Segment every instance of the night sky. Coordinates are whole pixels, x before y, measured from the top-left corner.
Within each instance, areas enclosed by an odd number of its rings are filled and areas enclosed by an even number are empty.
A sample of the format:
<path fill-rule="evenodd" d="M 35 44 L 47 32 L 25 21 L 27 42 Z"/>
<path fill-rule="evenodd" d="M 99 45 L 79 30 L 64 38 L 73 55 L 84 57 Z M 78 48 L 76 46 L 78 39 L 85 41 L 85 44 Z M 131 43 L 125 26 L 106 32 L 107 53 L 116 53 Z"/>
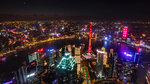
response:
<path fill-rule="evenodd" d="M 0 14 L 11 14 L 28 15 L 36 14 L 41 15 L 39 14 L 48 15 L 111 15 L 128 16 L 135 16 L 133 15 L 145 16 L 150 15 L 150 3 L 142 0 L 141 1 L 131 0 L 4 0 L 0 2 Z"/>

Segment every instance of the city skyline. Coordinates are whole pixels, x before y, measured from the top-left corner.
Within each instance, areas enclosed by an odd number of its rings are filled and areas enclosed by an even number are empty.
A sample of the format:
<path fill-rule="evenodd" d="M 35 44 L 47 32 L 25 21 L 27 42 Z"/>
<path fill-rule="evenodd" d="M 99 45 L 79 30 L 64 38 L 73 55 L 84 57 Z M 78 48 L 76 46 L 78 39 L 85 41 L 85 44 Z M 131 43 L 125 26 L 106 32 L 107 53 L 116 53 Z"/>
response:
<path fill-rule="evenodd" d="M 148 1 L 130 0 L 4 0 L 0 2 L 0 71 L 0 84 L 150 84 L 150 6 Z"/>

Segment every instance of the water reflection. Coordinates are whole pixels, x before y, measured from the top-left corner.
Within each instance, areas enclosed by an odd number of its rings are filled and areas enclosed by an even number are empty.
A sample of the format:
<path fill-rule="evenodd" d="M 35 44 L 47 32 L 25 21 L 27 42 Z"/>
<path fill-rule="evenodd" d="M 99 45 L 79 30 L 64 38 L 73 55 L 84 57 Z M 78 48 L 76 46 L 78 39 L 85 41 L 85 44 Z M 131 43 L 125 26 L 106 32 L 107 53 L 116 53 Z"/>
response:
<path fill-rule="evenodd" d="M 142 49 L 141 48 L 137 48 L 137 53 L 141 53 Z"/>
<path fill-rule="evenodd" d="M 135 53 L 135 51 L 129 47 L 128 47 L 124 45 L 120 45 L 120 51 L 119 49 L 120 54 L 120 58 L 124 59 L 122 60 L 124 61 L 128 61 L 133 62 L 134 57 Z"/>
<path fill-rule="evenodd" d="M 104 41 L 104 47 L 107 48 L 107 41 Z"/>

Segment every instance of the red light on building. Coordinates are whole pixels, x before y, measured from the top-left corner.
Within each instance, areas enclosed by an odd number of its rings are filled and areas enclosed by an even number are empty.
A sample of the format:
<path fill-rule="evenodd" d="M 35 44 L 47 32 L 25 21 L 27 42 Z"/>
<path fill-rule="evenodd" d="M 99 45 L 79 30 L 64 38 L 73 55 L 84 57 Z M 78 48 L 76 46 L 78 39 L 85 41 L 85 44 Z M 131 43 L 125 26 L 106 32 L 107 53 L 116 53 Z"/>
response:
<path fill-rule="evenodd" d="M 39 52 L 43 52 L 45 50 L 42 48 L 37 50 Z"/>
<path fill-rule="evenodd" d="M 41 50 L 42 53 L 43 49 L 43 47 Z"/>
<path fill-rule="evenodd" d="M 23 39 L 23 37 L 20 38 Z"/>
<path fill-rule="evenodd" d="M 124 27 L 123 32 L 123 36 L 121 37 L 126 38 L 127 37 L 127 33 L 128 27 Z"/>
<path fill-rule="evenodd" d="M 33 62 L 30 64 L 32 66 L 36 64 L 37 63 Z"/>
<path fill-rule="evenodd" d="M 91 41 L 92 33 L 92 25 L 90 25 L 90 29 L 89 36 L 89 42 L 88 53 L 91 53 L 92 51 Z"/>
<path fill-rule="evenodd" d="M 4 57 L 0 60 L 5 61 L 6 61 L 6 57 Z"/>

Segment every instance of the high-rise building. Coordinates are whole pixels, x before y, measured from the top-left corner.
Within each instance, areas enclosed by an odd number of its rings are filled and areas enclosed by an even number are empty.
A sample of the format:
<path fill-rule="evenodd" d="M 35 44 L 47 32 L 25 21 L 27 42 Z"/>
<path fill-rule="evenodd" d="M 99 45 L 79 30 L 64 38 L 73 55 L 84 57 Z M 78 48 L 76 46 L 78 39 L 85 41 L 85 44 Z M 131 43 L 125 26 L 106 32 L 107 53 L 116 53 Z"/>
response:
<path fill-rule="evenodd" d="M 70 45 L 67 46 L 68 50 L 68 51 L 72 57 L 72 46 Z"/>
<path fill-rule="evenodd" d="M 150 70 L 148 70 L 145 77 L 145 84 L 150 84 Z"/>
<path fill-rule="evenodd" d="M 104 64 L 106 67 L 107 63 L 107 52 L 104 52 L 103 62 L 103 66 Z"/>
<path fill-rule="evenodd" d="M 52 66 L 50 65 L 55 64 L 56 52 L 56 50 L 52 49 L 48 49 L 48 53 L 47 54 L 49 58 L 49 66 Z"/>
<path fill-rule="evenodd" d="M 103 68 L 104 64 L 103 66 L 104 58 L 105 48 L 103 47 L 102 46 L 101 50 L 97 50 L 97 65 L 96 63 L 97 69 L 97 77 L 100 78 L 104 77 Z"/>
<path fill-rule="evenodd" d="M 76 62 L 72 56 L 71 57 L 68 51 L 66 51 L 65 54 L 57 66 L 57 68 L 63 70 L 68 71 L 72 71 L 73 70 L 76 63 Z"/>
<path fill-rule="evenodd" d="M 75 54 L 75 45 L 72 45 L 72 49 L 71 53 L 73 54 L 71 54 L 74 58 Z"/>
<path fill-rule="evenodd" d="M 109 76 L 110 77 L 114 77 L 115 76 L 115 72 L 116 60 L 117 58 L 115 53 L 114 55 L 114 50 L 112 49 L 110 49 L 109 58 L 108 63 L 110 67 Z"/>
<path fill-rule="evenodd" d="M 77 74 L 79 74 L 81 70 L 80 71 L 81 67 L 80 59 L 81 57 L 81 47 L 75 47 L 75 59 L 77 63 Z"/>
<path fill-rule="evenodd" d="M 135 64 L 138 64 L 140 55 L 140 53 L 135 53 L 134 57 L 132 58 L 134 58 L 133 61 Z"/>
<path fill-rule="evenodd" d="M 121 37 L 126 38 L 127 38 L 127 34 L 128 28 L 126 25 L 123 30 L 123 36 Z"/>
<path fill-rule="evenodd" d="M 58 50 L 59 54 L 59 57 L 63 56 L 62 55 L 62 48 Z"/>

